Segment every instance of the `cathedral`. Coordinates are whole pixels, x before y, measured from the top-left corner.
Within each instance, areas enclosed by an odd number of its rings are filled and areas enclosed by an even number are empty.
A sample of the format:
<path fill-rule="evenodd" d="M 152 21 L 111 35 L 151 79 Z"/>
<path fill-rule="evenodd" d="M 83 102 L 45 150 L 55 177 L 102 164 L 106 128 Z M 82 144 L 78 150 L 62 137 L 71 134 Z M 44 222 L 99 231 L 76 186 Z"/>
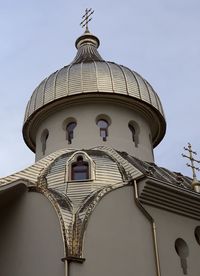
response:
<path fill-rule="evenodd" d="M 154 148 L 159 145 L 166 133 L 166 121 L 161 101 L 150 83 L 136 72 L 125 66 L 104 60 L 98 50 L 100 43 L 99 39 L 89 31 L 88 24 L 92 13 L 91 9 L 86 11 L 82 23 L 86 30 L 75 42 L 77 53 L 72 62 L 48 76 L 38 85 L 31 96 L 26 108 L 23 126 L 23 135 L 25 143 L 35 154 L 35 163 L 22 171 L 0 179 L 0 276 L 126 276 L 200 276 L 200 193 L 200 185 L 196 178 L 191 178 L 156 165 L 154 159 Z M 189 143 L 187 150 L 194 169 L 191 145 Z"/>

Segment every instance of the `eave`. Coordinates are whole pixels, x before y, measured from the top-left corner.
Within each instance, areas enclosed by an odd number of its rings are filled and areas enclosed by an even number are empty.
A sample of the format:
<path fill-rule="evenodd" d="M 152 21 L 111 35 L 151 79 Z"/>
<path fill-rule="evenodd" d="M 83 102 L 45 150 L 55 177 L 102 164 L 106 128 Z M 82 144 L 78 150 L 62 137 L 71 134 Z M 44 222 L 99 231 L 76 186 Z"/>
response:
<path fill-rule="evenodd" d="M 167 182 L 161 181 L 155 178 L 149 177 L 139 183 L 139 199 L 141 203 L 149 205 L 185 216 L 195 219 L 200 220 L 200 194 L 199 194 L 192 190 L 189 190 L 179 185 L 176 186 Z"/>

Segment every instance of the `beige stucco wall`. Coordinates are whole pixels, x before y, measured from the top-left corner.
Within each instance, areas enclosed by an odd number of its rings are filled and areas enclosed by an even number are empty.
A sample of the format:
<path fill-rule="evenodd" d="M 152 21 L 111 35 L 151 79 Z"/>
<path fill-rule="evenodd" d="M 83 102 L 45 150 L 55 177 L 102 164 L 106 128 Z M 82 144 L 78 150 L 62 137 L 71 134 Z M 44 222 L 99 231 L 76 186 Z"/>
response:
<path fill-rule="evenodd" d="M 0 276 L 42 276 L 46 275 L 51 276 L 64 276 L 64 265 L 61 259 L 64 255 L 62 237 L 59 222 L 56 214 L 51 204 L 45 197 L 40 194 L 32 192 L 25 192 L 20 196 L 18 195 L 16 199 L 9 202 L 9 205 L 5 205 L 3 209 L 1 209 L 0 216 L 1 225 L 0 230 Z"/>
<path fill-rule="evenodd" d="M 151 214 L 154 218 L 156 223 L 157 230 L 158 244 L 160 258 L 161 270 L 163 276 L 170 276 L 174 275 L 179 276 L 184 276 L 183 271 L 181 267 L 180 259 L 175 250 L 175 241 L 177 238 L 181 238 L 186 241 L 189 248 L 189 255 L 187 259 L 188 276 L 200 276 L 200 245 L 196 241 L 195 237 L 194 232 L 196 226 L 200 225 L 200 221 L 192 219 L 170 212 L 160 209 L 145 205 L 145 207 Z"/>
<path fill-rule="evenodd" d="M 90 218 L 86 230 L 84 240 L 83 257 L 87 260 L 82 264 L 71 262 L 69 266 L 69 276 L 102 276 L 100 275 L 129 276 L 135 275 L 144 276 L 156 276 L 155 260 L 151 225 L 144 215 L 135 204 L 132 186 L 126 186 L 113 191 L 105 195 L 94 210 Z M 64 264 L 60 261 L 64 254 L 64 250 L 59 221 L 54 209 L 50 203 L 43 195 L 17 188 L 14 190 L 10 190 L 0 193 L 0 219 L 1 223 L 0 232 L 0 275 L 5 276 L 42 276 L 46 275 L 51 276 L 64 276 Z M 180 276 L 184 275 L 180 263 L 180 259 L 175 250 L 174 245 L 176 239 L 181 238 L 185 240 L 189 248 L 189 255 L 187 259 L 188 276 L 200 276 L 200 264 L 199 260 L 200 252 L 200 247 L 195 238 L 194 231 L 196 227 L 200 225 L 199 221 L 170 212 L 147 205 L 144 205 L 145 209 L 151 214 L 155 221 L 156 225 L 161 271 L 161 276 Z"/>
<path fill-rule="evenodd" d="M 133 195 L 133 187 L 124 187 L 107 194 L 99 203 L 89 219 L 89 223 L 86 230 L 84 242 L 84 256 L 86 259 L 83 264 L 71 263 L 69 274 L 71 276 L 112 276 L 131 276 L 135 275 L 140 276 L 155 276 L 156 274 L 151 225 L 136 206 Z"/>
<path fill-rule="evenodd" d="M 150 139 L 151 130 L 147 121 L 141 113 L 127 107 L 109 103 L 102 102 L 98 103 L 91 103 L 79 105 L 75 105 L 62 110 L 58 111 L 51 115 L 41 123 L 37 131 L 36 140 L 36 160 L 37 160 L 59 149 L 66 148 L 88 149 L 97 146 L 102 145 L 112 147 L 117 150 L 128 152 L 132 155 L 143 160 L 149 161 L 153 161 L 153 156 L 152 145 Z M 99 128 L 96 124 L 96 117 L 101 114 L 107 115 L 111 121 L 108 131 L 109 135 L 106 142 L 101 140 Z M 63 126 L 63 122 L 68 118 L 75 118 L 77 122 L 77 126 L 74 131 L 74 139 L 72 140 L 72 144 L 68 144 L 66 137 L 66 132 Z M 131 121 L 136 121 L 140 128 L 139 137 L 139 143 L 137 148 L 132 140 L 132 134 L 127 124 Z M 42 153 L 42 148 L 41 137 L 42 131 L 47 128 L 49 131 L 49 136 L 47 142 L 47 148 L 44 156 Z"/>

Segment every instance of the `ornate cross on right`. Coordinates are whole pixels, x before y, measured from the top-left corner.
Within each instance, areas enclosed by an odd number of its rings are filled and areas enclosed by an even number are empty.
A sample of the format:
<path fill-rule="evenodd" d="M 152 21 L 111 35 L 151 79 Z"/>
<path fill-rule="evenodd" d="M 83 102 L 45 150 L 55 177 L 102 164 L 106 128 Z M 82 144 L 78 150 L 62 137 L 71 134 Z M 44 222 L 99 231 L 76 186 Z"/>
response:
<path fill-rule="evenodd" d="M 193 181 L 197 180 L 196 173 L 196 171 L 200 171 L 200 169 L 194 165 L 196 163 L 194 162 L 199 163 L 200 163 L 200 161 L 195 159 L 194 159 L 193 155 L 197 155 L 197 153 L 196 152 L 192 150 L 192 147 L 190 143 L 188 143 L 188 147 L 184 147 L 184 151 L 185 150 L 189 152 L 189 156 L 188 156 L 184 154 L 182 154 L 182 156 L 189 159 L 191 163 L 192 164 L 187 163 L 187 166 L 192 168 L 193 177 Z"/>

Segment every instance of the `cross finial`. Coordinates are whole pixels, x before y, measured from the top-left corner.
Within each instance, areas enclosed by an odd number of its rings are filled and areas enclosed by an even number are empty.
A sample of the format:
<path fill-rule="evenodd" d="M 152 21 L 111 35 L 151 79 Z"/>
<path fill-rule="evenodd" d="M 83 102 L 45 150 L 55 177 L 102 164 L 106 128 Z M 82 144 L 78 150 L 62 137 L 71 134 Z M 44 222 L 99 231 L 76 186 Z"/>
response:
<path fill-rule="evenodd" d="M 182 156 L 189 159 L 190 160 L 190 164 L 188 163 L 187 162 L 187 166 L 192 168 L 193 178 L 193 182 L 197 180 L 196 173 L 196 171 L 200 171 L 199 167 L 195 167 L 195 162 L 198 163 L 200 163 L 200 161 L 195 159 L 193 156 L 193 155 L 197 155 L 197 153 L 196 152 L 192 150 L 192 146 L 189 142 L 188 144 L 188 147 L 184 147 L 184 150 L 189 152 L 189 156 L 188 156 L 184 154 L 182 154 Z"/>
<path fill-rule="evenodd" d="M 83 20 L 82 21 L 80 24 L 82 27 L 82 28 L 86 27 L 85 31 L 87 32 L 89 31 L 88 26 L 88 24 L 92 19 L 91 15 L 94 13 L 94 9 L 93 11 L 90 7 L 90 9 L 86 9 L 85 12 L 85 13 L 82 17 Z"/>

